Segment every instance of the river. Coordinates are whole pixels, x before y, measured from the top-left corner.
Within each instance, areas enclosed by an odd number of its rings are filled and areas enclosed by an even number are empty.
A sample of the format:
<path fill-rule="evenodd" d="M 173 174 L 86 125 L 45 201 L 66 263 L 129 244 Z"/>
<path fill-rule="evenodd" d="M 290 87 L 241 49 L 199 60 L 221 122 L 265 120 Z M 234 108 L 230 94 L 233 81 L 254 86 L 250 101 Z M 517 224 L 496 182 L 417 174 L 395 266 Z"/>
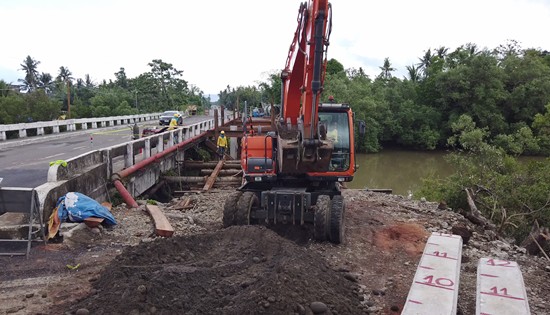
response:
<path fill-rule="evenodd" d="M 406 196 L 410 193 L 413 194 L 419 190 L 422 184 L 421 179 L 427 177 L 432 173 L 442 178 L 447 176 L 453 173 L 453 167 L 443 158 L 447 153 L 443 151 L 409 151 L 397 149 L 384 149 L 382 152 L 374 154 L 357 154 L 356 157 L 359 168 L 355 175 L 354 180 L 346 186 L 350 188 L 391 189 L 393 194 Z M 545 157 L 520 157 L 520 161 L 526 161 L 541 160 Z"/>
<path fill-rule="evenodd" d="M 426 177 L 432 172 L 442 177 L 452 174 L 453 170 L 450 164 L 444 160 L 445 152 L 439 152 L 409 151 L 393 149 L 384 149 L 382 152 L 374 154 L 357 154 L 356 157 L 359 168 L 355 175 L 354 180 L 347 185 L 349 188 L 392 189 L 393 194 L 404 195 L 408 195 L 409 191 L 414 194 L 421 187 L 421 178 Z"/>

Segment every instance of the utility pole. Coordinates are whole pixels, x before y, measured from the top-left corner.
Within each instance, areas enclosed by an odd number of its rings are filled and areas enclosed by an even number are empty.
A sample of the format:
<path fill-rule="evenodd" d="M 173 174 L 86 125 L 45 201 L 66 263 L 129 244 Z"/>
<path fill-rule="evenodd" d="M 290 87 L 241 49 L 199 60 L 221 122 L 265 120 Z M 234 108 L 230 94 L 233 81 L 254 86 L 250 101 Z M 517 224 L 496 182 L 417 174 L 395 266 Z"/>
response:
<path fill-rule="evenodd" d="M 136 89 L 134 90 L 135 94 L 135 107 L 137 111 L 138 109 L 138 101 L 137 96 L 138 90 Z"/>

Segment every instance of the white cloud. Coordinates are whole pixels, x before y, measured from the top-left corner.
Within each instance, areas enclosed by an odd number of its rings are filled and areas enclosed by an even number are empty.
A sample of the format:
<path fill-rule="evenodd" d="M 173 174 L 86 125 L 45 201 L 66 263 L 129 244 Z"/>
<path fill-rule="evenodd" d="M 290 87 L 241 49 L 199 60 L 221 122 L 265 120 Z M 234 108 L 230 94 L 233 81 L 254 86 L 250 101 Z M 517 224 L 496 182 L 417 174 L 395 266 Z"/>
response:
<path fill-rule="evenodd" d="M 3 32 L 3 47 L 0 51 L 0 79 L 16 81 L 13 75 L 27 55 L 41 61 L 38 70 L 56 75 L 60 66 L 67 66 L 78 79 L 89 73 L 95 81 L 114 79 L 114 73 L 124 66 L 128 77 L 134 77 L 150 69 L 147 65 L 152 59 L 161 59 L 184 71 L 184 78 L 207 93 L 217 93 L 227 85 L 233 86 L 254 84 L 259 80 L 265 79 L 265 72 L 282 70 L 297 22 L 296 17 L 300 1 L 290 0 L 269 1 L 265 0 L 203 1 L 177 0 L 140 1 L 120 0 L 116 1 L 8 0 L 0 2 L 0 28 L 8 31 Z M 546 0 L 464 0 L 460 1 L 432 0 L 409 1 L 405 0 L 376 1 L 352 0 L 333 0 L 333 30 L 328 58 L 335 58 L 347 67 L 363 67 L 371 75 L 377 74 L 384 58 L 389 57 L 394 67 L 404 72 L 404 67 L 416 62 L 426 49 L 445 46 L 453 49 L 470 41 L 481 47 L 493 48 L 509 39 L 519 40 L 523 47 L 550 49 L 550 39 L 544 32 L 550 19 L 550 3 Z"/>

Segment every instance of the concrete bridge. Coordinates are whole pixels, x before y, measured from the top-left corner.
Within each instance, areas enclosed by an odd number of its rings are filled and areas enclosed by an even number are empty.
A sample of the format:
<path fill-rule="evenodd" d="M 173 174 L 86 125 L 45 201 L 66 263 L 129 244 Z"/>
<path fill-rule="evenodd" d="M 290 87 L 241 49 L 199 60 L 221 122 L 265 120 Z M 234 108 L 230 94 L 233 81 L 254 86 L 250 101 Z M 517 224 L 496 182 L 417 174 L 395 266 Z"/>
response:
<path fill-rule="evenodd" d="M 202 121 L 150 136 L 112 146 L 91 151 L 73 158 L 65 160 L 66 163 L 51 165 L 48 170 L 47 182 L 34 188 L 38 196 L 42 218 L 46 223 L 58 199 L 58 198 L 72 191 L 84 194 L 100 202 L 109 200 L 109 189 L 114 183 L 117 189 L 123 188 L 132 197 L 137 197 L 157 183 L 161 174 L 176 167 L 176 161 L 184 160 L 186 149 L 205 143 L 215 149 L 214 143 L 208 139 L 215 140 L 220 130 L 225 130 L 230 137 L 230 154 L 237 159 L 238 136 L 243 132 L 236 126 L 228 126 L 237 118 L 232 112 L 223 112 L 219 116 L 217 112 L 212 116 L 207 117 Z M 46 122 L 30 124 L 4 125 L 0 126 L 0 132 L 17 129 L 23 139 L 18 141 L 31 141 L 26 135 L 29 129 L 42 130 L 31 140 L 35 140 L 45 133 L 42 128 L 48 128 L 52 124 L 65 124 L 63 129 L 55 128 L 60 132 L 67 132 L 92 128 L 98 128 L 121 125 L 158 118 L 158 114 L 147 114 L 128 117 L 109 117 L 98 119 Z M 81 124 L 77 129 L 76 124 Z"/>

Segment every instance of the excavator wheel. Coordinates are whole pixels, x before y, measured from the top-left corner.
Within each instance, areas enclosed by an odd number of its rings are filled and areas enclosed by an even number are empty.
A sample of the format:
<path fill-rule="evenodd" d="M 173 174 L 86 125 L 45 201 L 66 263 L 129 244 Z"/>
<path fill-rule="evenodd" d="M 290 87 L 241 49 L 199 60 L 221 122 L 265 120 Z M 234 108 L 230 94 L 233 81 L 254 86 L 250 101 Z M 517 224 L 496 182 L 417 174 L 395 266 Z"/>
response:
<path fill-rule="evenodd" d="M 314 216 L 314 239 L 318 241 L 323 241 L 327 240 L 328 235 L 327 231 L 328 225 L 328 214 L 330 210 L 331 201 L 329 195 L 319 195 L 317 201 Z"/>
<path fill-rule="evenodd" d="M 344 219 L 345 205 L 343 197 L 340 195 L 334 195 L 331 203 L 329 221 L 329 237 L 331 242 L 337 244 L 341 244 L 344 240 L 344 234 L 345 230 L 344 223 Z"/>
<path fill-rule="evenodd" d="M 250 213 L 252 208 L 259 205 L 259 200 L 256 194 L 252 192 L 244 192 L 237 202 L 237 209 L 235 213 L 234 220 L 234 225 L 246 225 L 250 224 Z"/>
<path fill-rule="evenodd" d="M 240 198 L 243 194 L 243 193 L 239 191 L 231 195 L 226 201 L 224 205 L 223 214 L 223 225 L 224 227 L 228 227 L 235 224 L 235 214 L 237 210 L 237 204 Z"/>

